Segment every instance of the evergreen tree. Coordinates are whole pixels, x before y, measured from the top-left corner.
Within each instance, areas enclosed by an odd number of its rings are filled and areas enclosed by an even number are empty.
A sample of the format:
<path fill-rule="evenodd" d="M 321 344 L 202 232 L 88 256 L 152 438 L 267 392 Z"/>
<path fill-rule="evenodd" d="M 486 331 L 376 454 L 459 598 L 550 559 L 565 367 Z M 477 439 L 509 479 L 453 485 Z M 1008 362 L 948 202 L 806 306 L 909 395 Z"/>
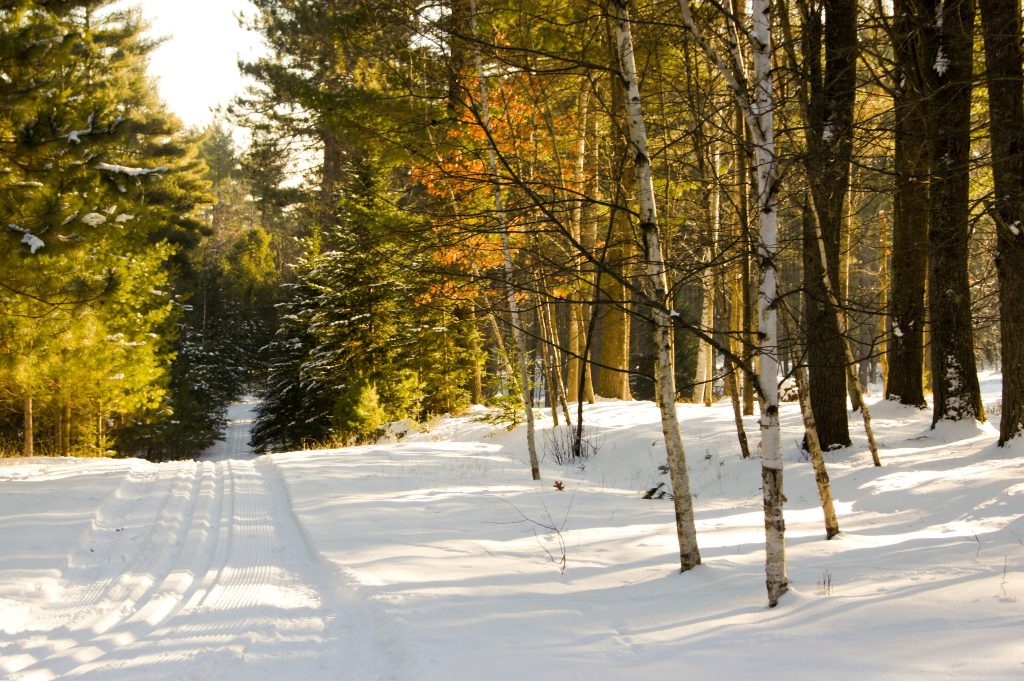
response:
<path fill-rule="evenodd" d="M 0 67 L 7 76 L 0 85 L 0 162 L 0 222 L 8 226 L 0 256 L 0 311 L 4 381 L 12 383 L 5 409 L 25 409 L 26 443 L 40 426 L 53 433 L 52 450 L 66 453 L 72 445 L 105 451 L 120 446 L 119 436 L 159 415 L 166 397 L 167 374 L 177 312 L 169 263 L 195 242 L 200 225 L 195 208 L 207 198 L 193 139 L 181 133 L 180 124 L 164 111 L 145 72 L 145 57 L 154 44 L 142 36 L 143 25 L 136 10 L 122 10 L 105 0 L 58 3 L 20 2 L 0 16 Z M 30 404 L 47 416 L 46 422 L 30 412 Z M 36 398 L 43 387 L 46 398 Z"/>

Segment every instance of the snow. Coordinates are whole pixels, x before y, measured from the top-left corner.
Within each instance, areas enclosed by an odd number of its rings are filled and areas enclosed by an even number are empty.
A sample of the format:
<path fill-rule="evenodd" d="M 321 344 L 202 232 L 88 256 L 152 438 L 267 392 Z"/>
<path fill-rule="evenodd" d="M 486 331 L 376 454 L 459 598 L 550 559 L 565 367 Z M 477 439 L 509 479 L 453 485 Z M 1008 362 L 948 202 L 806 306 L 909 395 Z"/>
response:
<path fill-rule="evenodd" d="M 135 177 L 167 172 L 168 168 L 163 166 L 149 169 L 145 168 L 130 167 L 121 165 L 102 163 L 97 164 L 96 168 L 103 171 Z"/>
<path fill-rule="evenodd" d="M 942 46 L 940 46 L 937 52 L 935 61 L 933 67 L 936 73 L 940 76 L 944 76 L 948 70 L 951 63 Z"/>
<path fill-rule="evenodd" d="M 39 237 L 27 232 L 22 235 L 21 243 L 27 245 L 31 253 L 34 254 L 40 249 L 46 245 Z"/>
<path fill-rule="evenodd" d="M 107 218 L 100 213 L 92 212 L 85 215 L 80 220 L 91 227 L 95 227 L 106 222 Z"/>
<path fill-rule="evenodd" d="M 651 403 L 608 401 L 587 407 L 587 432 L 599 452 L 581 468 L 543 462 L 544 481 L 531 482 L 522 428 L 511 432 L 480 420 L 481 410 L 409 431 L 398 443 L 256 457 L 246 446 L 252 400 L 232 407 L 226 440 L 198 461 L 156 465 L 136 460 L 0 459 L 0 673 L 15 681 L 64 678 L 316 681 L 320 679 L 447 681 L 593 680 L 707 678 L 931 680 L 936 678 L 1019 679 L 1024 669 L 1020 624 L 1024 607 L 1024 441 L 1001 449 L 991 424 L 959 423 L 929 429 L 930 413 L 882 400 L 871 404 L 884 467 L 872 467 L 856 414 L 850 417 L 855 447 L 826 454 L 843 534 L 826 542 L 812 470 L 797 448 L 801 433 L 797 405 L 781 405 L 785 453 L 790 591 L 774 611 L 766 608 L 759 462 L 739 459 L 729 403 L 678 406 L 693 486 L 703 566 L 679 575 L 671 501 L 640 499 L 640 492 L 667 479 L 657 469 L 665 460 L 657 409 Z M 982 376 L 986 400 L 999 394 L 998 377 Z M 756 439 L 756 417 L 748 417 L 748 432 Z M 544 422 L 539 442 L 553 430 Z"/>
<path fill-rule="evenodd" d="M 20 243 L 28 246 L 31 253 L 34 254 L 40 249 L 45 247 L 45 243 L 42 239 L 23 228 L 12 223 L 8 225 L 8 230 L 13 232 L 23 234 Z"/>
<path fill-rule="evenodd" d="M 250 427 L 255 418 L 255 409 L 258 403 L 255 397 L 246 396 L 241 402 L 231 405 L 227 413 L 228 424 L 224 440 L 213 446 L 200 457 L 205 461 L 221 461 L 235 459 L 250 459 L 255 456 L 248 444 Z"/>
<path fill-rule="evenodd" d="M 90 114 L 88 118 L 88 127 L 85 129 L 71 131 L 67 137 L 69 143 L 76 145 L 81 144 L 81 137 L 92 134 L 93 132 L 94 115 Z"/>

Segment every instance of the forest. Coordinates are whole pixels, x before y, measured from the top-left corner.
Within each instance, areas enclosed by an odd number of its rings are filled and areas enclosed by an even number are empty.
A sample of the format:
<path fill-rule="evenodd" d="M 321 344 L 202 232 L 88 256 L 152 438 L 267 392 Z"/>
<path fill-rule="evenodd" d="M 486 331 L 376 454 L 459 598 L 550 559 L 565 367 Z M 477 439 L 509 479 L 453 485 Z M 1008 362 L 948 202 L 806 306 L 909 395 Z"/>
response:
<path fill-rule="evenodd" d="M 3 1 L 0 8 L 0 439 L 4 455 L 136 456 L 156 461 L 191 458 L 221 437 L 228 405 L 249 391 L 260 398 L 252 444 L 262 452 L 375 441 L 395 422 L 459 413 L 483 403 L 508 424 L 526 423 L 533 478 L 540 476 L 533 426 L 541 417 L 571 426 L 564 445 L 570 459 L 586 453 L 583 404 L 603 398 L 655 401 L 660 408 L 683 571 L 700 563 L 677 402 L 731 402 L 743 457 L 758 447 L 770 554 L 784 532 L 778 401 L 798 397 L 824 509 L 831 504 L 822 453 L 851 445 L 850 407 L 860 412 L 876 466 L 880 463 L 865 394 L 880 387 L 887 399 L 932 412 L 932 423 L 984 420 L 998 411 L 1000 446 L 1024 433 L 1024 83 L 1020 6 L 1012 0 L 843 0 L 570 2 L 257 0 L 245 21 L 268 45 L 267 56 L 239 65 L 252 86 L 207 129 L 185 129 L 159 100 L 145 64 L 155 45 L 139 10 L 109 0 Z M 983 406 L 977 370 L 1002 370 L 1002 400 Z M 760 433 L 748 440 L 742 421 L 757 405 Z"/>

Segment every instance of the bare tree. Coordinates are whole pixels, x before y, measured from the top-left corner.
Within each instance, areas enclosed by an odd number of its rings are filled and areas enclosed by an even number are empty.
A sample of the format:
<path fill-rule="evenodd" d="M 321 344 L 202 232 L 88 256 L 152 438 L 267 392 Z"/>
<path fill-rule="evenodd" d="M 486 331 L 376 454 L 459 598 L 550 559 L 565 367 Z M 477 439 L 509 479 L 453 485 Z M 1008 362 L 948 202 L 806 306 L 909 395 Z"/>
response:
<path fill-rule="evenodd" d="M 666 446 L 675 507 L 677 534 L 680 551 L 681 572 L 701 564 L 683 443 L 679 429 L 676 404 L 675 369 L 673 342 L 673 308 L 669 293 L 668 280 L 662 249 L 645 122 L 642 109 L 627 0 L 610 0 L 609 11 L 615 26 L 621 81 L 627 112 L 629 140 L 634 152 L 639 204 L 639 221 L 646 263 L 646 278 L 652 315 L 654 319 L 656 355 L 656 392 Z"/>
<path fill-rule="evenodd" d="M 729 86 L 744 116 L 754 149 L 759 235 L 758 253 L 759 265 L 758 331 L 761 341 L 760 347 L 759 392 L 761 400 L 761 445 L 763 496 L 766 536 L 766 582 L 770 607 L 775 607 L 788 588 L 788 578 L 786 573 L 783 474 L 780 434 L 778 376 L 779 371 L 777 299 L 778 211 L 778 170 L 775 146 L 774 113 L 775 101 L 772 76 L 771 6 L 769 0 L 752 0 L 752 29 L 735 24 L 735 15 L 727 38 L 732 63 L 731 67 L 703 35 L 694 22 L 688 0 L 679 0 L 684 23 L 698 44 L 719 71 Z M 752 88 L 745 83 L 746 69 L 737 39 L 744 33 L 753 51 L 754 81 Z"/>

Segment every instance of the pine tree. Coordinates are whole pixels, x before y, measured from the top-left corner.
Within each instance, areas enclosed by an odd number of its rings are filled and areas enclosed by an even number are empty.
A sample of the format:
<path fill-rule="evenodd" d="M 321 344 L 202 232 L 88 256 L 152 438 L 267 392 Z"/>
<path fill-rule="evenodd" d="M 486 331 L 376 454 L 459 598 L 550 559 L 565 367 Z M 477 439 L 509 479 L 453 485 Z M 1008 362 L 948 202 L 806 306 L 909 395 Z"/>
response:
<path fill-rule="evenodd" d="M 168 262 L 194 241 L 199 224 L 194 207 L 207 198 L 192 140 L 180 133 L 180 125 L 163 110 L 145 71 L 145 56 L 153 45 L 143 34 L 138 12 L 120 10 L 104 0 L 50 4 L 20 3 L 0 17 L 2 69 L 7 76 L 0 87 L 0 165 L 10 170 L 0 176 L 0 221 L 7 225 L 0 286 L 5 291 L 0 312 L 6 368 L 14 364 L 25 402 L 61 425 L 52 449 L 67 452 L 72 435 L 77 445 L 103 450 L 115 445 L 126 424 L 132 427 L 158 413 L 165 397 L 176 309 Z M 49 398 L 32 400 L 42 384 Z"/>

